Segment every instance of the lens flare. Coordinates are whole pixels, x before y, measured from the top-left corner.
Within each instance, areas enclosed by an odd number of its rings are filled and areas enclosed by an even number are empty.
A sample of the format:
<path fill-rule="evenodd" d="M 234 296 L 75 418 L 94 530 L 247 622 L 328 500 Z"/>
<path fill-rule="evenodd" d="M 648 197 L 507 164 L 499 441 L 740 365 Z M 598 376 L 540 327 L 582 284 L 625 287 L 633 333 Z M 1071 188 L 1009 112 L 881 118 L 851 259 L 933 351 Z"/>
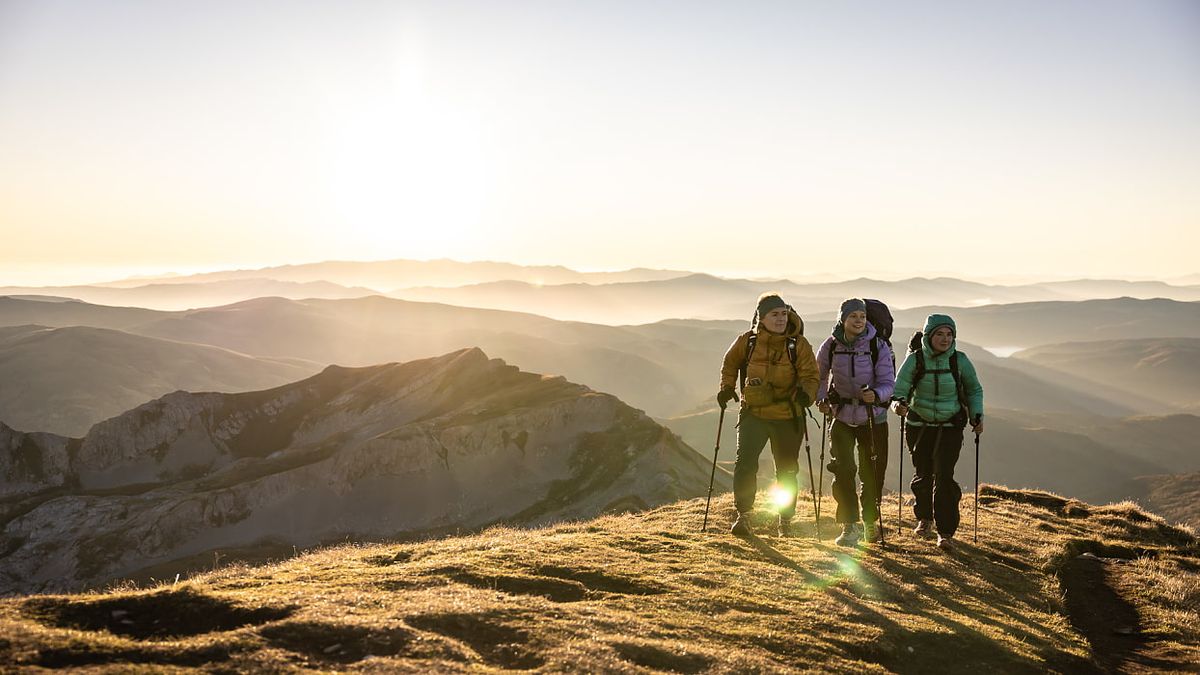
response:
<path fill-rule="evenodd" d="M 778 509 L 783 509 L 792 505 L 795 500 L 795 496 L 792 491 L 778 484 L 773 484 L 769 491 L 770 499 L 771 503 Z"/>

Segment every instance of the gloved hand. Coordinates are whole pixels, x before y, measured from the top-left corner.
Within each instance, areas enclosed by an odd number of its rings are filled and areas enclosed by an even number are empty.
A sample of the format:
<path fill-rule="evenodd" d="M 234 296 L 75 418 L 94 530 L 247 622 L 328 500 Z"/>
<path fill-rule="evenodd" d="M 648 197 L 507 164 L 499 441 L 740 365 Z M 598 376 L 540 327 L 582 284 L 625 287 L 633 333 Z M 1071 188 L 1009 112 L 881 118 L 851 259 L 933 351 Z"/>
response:
<path fill-rule="evenodd" d="M 739 400 L 735 391 L 733 388 L 722 388 L 716 396 L 718 404 L 722 410 L 726 409 L 728 403 L 730 399 L 737 401 Z"/>
<path fill-rule="evenodd" d="M 813 402 L 811 398 L 803 388 L 797 387 L 796 392 L 794 397 L 797 407 L 802 408 L 806 408 L 812 405 Z"/>
<path fill-rule="evenodd" d="M 823 415 L 827 416 L 832 413 L 832 408 L 828 400 L 823 400 L 818 402 L 818 406 L 819 410 Z"/>

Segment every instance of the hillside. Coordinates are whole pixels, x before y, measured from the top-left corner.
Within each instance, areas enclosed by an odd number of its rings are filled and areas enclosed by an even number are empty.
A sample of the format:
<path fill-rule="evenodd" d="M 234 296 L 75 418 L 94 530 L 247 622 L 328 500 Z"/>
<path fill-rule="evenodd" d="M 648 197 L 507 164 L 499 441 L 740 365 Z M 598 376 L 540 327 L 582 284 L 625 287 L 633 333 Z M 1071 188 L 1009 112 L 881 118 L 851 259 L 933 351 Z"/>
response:
<path fill-rule="evenodd" d="M 1138 501 L 1148 509 L 1160 514 L 1170 522 L 1183 523 L 1200 530 L 1200 470 L 1189 473 L 1138 477 L 1138 481 L 1144 488 L 1144 494 L 1138 497 Z"/>
<path fill-rule="evenodd" d="M 229 566 L 197 577 L 85 595 L 21 597 L 0 601 L 0 663 L 23 669 L 85 665 L 106 669 L 331 670 L 414 672 L 487 672 L 534 669 L 552 672 L 967 672 L 1010 673 L 1142 672 L 1187 669 L 1200 661 L 1200 550 L 1195 537 L 1127 505 L 1095 507 L 1045 494 L 989 488 L 982 495 L 979 545 L 969 545 L 969 526 L 958 550 L 944 555 L 928 540 L 892 536 L 884 548 L 849 550 L 832 546 L 829 521 L 823 540 L 769 536 L 764 512 L 759 537 L 737 539 L 727 534 L 729 497 L 718 498 L 712 531 L 700 533 L 704 500 L 677 502 L 652 511 L 528 530 L 494 528 L 469 536 L 412 543 L 340 546 L 258 567 Z"/>
<path fill-rule="evenodd" d="M 46 431 L 69 436 L 82 436 L 93 424 L 175 390 L 240 392 L 277 386 L 312 375 L 322 368 L 317 363 L 252 357 L 221 348 L 139 336 L 112 329 L 77 327 L 16 326 L 0 328 L 0 381 L 8 384 L 0 389 L 0 421 L 15 429 Z"/>
<path fill-rule="evenodd" d="M 1089 384 L 1091 389 L 1120 391 L 1128 398 L 1143 398 L 1150 404 L 1165 409 L 1200 410 L 1200 338 L 1146 338 L 1135 340 L 1111 340 L 1091 342 L 1074 342 L 1041 346 L 1016 352 L 1014 358 L 1060 371 Z"/>
<path fill-rule="evenodd" d="M 705 492 L 709 478 L 709 463 L 647 417 L 612 397 L 562 379 L 523 372 L 472 348 L 433 359 L 355 369 L 331 367 L 308 379 L 269 390 L 234 394 L 173 393 L 99 424 L 82 439 L 16 432 L 0 426 L 0 593 L 90 588 L 120 577 L 185 572 L 220 552 L 250 559 L 346 538 L 400 537 L 476 528 L 499 522 L 531 524 L 648 507 Z"/>

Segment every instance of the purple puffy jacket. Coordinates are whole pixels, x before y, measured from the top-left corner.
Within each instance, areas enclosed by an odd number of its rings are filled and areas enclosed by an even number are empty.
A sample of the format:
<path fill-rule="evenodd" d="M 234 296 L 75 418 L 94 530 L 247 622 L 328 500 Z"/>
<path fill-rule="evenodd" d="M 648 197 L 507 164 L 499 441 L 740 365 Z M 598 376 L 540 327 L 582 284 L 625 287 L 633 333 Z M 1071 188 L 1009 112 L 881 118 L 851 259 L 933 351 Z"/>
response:
<path fill-rule="evenodd" d="M 832 372 L 832 389 L 845 401 L 858 400 L 863 384 L 875 391 L 878 403 L 887 403 L 892 397 L 895 384 L 895 368 L 892 349 L 883 339 L 877 341 L 878 357 L 872 369 L 871 341 L 876 335 L 875 327 L 868 323 L 864 332 L 857 337 L 852 346 L 848 346 L 843 340 L 843 328 L 840 324 L 835 326 L 833 334 L 822 343 L 816 356 L 819 372 L 818 401 L 827 398 L 830 386 L 830 353 L 833 349 Z M 851 425 L 866 425 L 869 406 L 858 403 L 849 402 L 834 406 L 836 419 Z M 875 412 L 875 423 L 887 422 L 887 407 L 876 407 Z"/>

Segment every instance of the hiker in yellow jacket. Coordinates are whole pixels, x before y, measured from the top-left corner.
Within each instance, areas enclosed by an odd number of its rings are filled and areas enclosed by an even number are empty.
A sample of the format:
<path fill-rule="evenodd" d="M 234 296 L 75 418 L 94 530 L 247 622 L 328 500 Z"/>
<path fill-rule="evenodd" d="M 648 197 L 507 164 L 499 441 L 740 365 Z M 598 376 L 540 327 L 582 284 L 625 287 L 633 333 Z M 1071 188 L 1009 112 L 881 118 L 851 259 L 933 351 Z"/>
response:
<path fill-rule="evenodd" d="M 723 410 L 730 400 L 738 400 L 734 387 L 739 384 L 742 388 L 737 439 L 737 451 L 734 475 L 735 502 L 738 514 L 730 532 L 740 536 L 750 534 L 749 515 L 753 508 L 757 488 L 756 479 L 760 454 L 769 439 L 776 470 L 776 482 L 790 497 L 780 509 L 779 532 L 782 537 L 789 534 L 797 496 L 798 457 L 803 436 L 803 410 L 813 403 L 818 384 L 818 369 L 811 345 L 803 335 L 803 321 L 777 293 L 765 293 L 759 299 L 751 329 L 737 338 L 724 355 L 717 401 Z"/>

